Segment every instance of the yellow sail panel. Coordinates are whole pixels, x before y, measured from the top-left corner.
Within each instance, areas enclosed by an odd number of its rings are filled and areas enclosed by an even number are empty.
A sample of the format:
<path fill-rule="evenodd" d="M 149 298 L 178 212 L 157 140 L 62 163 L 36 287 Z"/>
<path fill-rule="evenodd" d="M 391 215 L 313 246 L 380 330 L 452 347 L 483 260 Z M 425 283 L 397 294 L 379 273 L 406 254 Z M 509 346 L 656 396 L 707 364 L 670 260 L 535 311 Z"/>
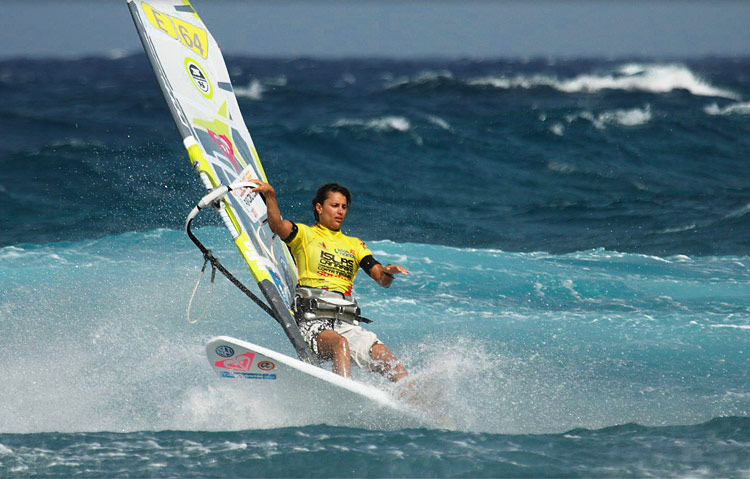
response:
<path fill-rule="evenodd" d="M 221 51 L 211 34 L 188 1 L 168 0 L 127 0 L 136 26 L 169 108 L 185 144 L 191 162 L 208 189 L 222 185 L 228 185 L 242 179 L 259 178 L 265 180 L 266 176 L 251 137 L 243 120 Z M 268 282 L 276 292 L 267 293 L 268 287 L 261 287 L 272 305 L 280 303 L 267 295 L 277 295 L 288 308 L 297 282 L 296 268 L 286 246 L 270 230 L 266 223 L 266 206 L 261 196 L 246 190 L 236 190 L 226 196 L 223 202 L 226 215 L 222 215 L 236 245 L 257 282 Z"/>

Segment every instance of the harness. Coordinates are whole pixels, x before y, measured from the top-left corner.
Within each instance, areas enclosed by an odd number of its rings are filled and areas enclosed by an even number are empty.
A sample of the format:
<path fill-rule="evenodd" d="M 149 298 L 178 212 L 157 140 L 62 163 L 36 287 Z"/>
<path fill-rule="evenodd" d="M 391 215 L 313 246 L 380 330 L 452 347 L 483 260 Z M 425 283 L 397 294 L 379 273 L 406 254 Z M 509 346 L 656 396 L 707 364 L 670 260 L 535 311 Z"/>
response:
<path fill-rule="evenodd" d="M 369 323 L 372 321 L 360 315 L 361 311 L 356 300 L 352 296 L 351 300 L 344 298 L 343 294 L 312 287 L 297 286 L 295 292 L 294 309 L 296 318 L 298 322 L 324 319 L 333 320 L 338 320 L 353 324 L 360 322 Z"/>

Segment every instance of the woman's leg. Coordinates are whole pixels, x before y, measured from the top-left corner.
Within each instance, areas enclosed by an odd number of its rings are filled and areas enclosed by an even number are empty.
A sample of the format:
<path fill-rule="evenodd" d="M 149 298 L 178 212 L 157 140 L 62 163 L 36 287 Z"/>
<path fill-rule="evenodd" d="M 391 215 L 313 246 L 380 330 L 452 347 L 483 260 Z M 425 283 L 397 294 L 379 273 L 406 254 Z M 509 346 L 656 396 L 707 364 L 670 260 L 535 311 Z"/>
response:
<path fill-rule="evenodd" d="M 333 363 L 333 372 L 347 378 L 351 378 L 351 366 L 349 346 L 348 340 L 332 330 L 325 330 L 318 334 L 316 339 L 320 355 L 326 359 L 332 359 Z"/>
<path fill-rule="evenodd" d="M 408 374 L 405 368 L 394 354 L 382 343 L 375 343 L 370 350 L 370 357 L 374 360 L 373 369 L 377 372 L 385 376 L 391 381 L 396 382 L 404 377 Z"/>

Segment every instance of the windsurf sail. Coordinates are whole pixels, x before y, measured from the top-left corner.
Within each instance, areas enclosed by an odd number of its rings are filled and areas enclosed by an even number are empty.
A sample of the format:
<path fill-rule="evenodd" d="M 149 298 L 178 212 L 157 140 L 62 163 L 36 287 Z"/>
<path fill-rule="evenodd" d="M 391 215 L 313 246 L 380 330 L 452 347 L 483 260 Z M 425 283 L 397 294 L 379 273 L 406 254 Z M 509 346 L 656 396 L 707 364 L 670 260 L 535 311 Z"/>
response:
<path fill-rule="evenodd" d="M 240 185 L 248 179 L 267 179 L 251 137 L 243 119 L 220 48 L 188 0 L 127 0 L 136 28 L 188 154 L 189 160 L 209 192 L 232 185 Z M 247 264 L 274 317 L 281 325 L 301 360 L 314 363 L 313 357 L 300 334 L 290 310 L 297 278 L 296 268 L 285 244 L 272 233 L 267 223 L 265 202 L 261 196 L 241 187 L 229 188 L 211 204 L 217 208 L 237 248 Z"/>

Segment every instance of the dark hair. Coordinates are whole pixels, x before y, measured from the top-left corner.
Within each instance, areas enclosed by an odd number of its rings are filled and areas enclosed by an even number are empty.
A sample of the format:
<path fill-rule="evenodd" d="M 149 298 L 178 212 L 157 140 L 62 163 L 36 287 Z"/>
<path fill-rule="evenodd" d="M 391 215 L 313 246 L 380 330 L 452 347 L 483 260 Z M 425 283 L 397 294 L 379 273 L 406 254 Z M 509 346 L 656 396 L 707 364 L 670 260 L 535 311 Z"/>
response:
<path fill-rule="evenodd" d="M 334 192 L 342 194 L 347 199 L 347 205 L 351 205 L 351 192 L 345 187 L 336 183 L 329 183 L 320 187 L 317 191 L 315 196 L 312 201 L 313 209 L 313 214 L 317 223 L 319 220 L 319 216 L 315 208 L 315 204 L 323 204 L 328 197 L 329 193 Z"/>

